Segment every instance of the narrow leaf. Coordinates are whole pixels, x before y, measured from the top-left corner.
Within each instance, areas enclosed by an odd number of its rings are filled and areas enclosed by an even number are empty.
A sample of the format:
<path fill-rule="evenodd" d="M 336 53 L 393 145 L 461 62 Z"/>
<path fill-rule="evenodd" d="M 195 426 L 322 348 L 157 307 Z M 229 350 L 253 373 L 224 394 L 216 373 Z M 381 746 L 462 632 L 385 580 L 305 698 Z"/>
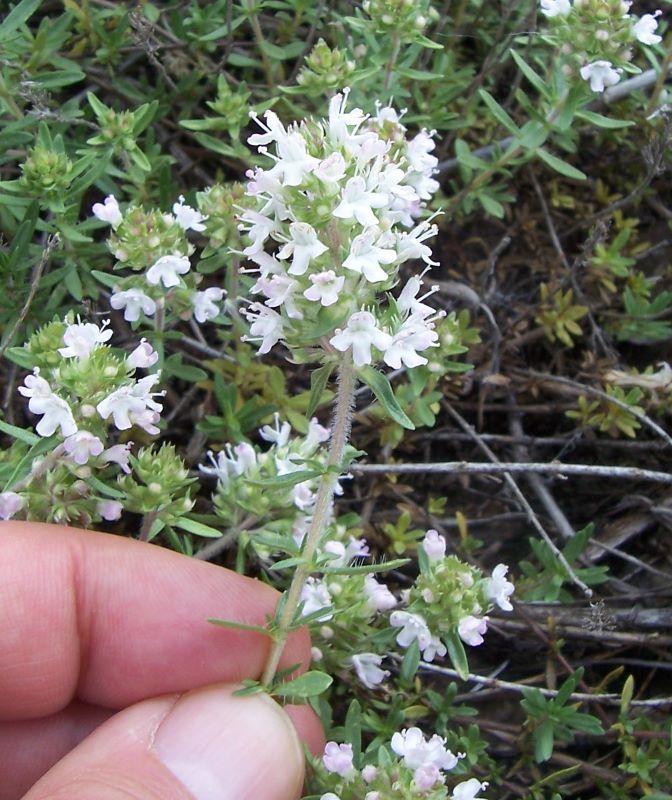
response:
<path fill-rule="evenodd" d="M 365 366 L 359 370 L 360 377 L 371 389 L 376 397 L 393 421 L 405 428 L 413 431 L 416 427 L 400 406 L 392 390 L 391 386 L 387 377 L 370 366 Z"/>
<path fill-rule="evenodd" d="M 581 171 L 559 158 L 550 153 L 542 148 L 539 148 L 536 153 L 547 165 L 560 174 L 566 177 L 578 180 L 585 180 L 587 176 Z"/>
<path fill-rule="evenodd" d="M 309 671 L 293 680 L 279 685 L 273 688 L 271 694 L 285 698 L 296 699 L 304 699 L 316 696 L 325 691 L 333 682 L 333 678 L 325 673 L 318 671 Z"/>
<path fill-rule="evenodd" d="M 224 620 L 216 618 L 210 618 L 206 621 L 214 625 L 231 629 L 248 631 L 258 633 L 270 638 L 274 638 L 271 632 L 267 628 L 260 626 L 247 624 L 231 620 Z"/>
<path fill-rule="evenodd" d="M 182 517 L 173 523 L 174 526 L 193 534 L 208 538 L 219 538 L 222 536 L 222 532 L 210 526 L 192 519 Z"/>
<path fill-rule="evenodd" d="M 334 363 L 328 363 L 311 372 L 311 385 L 310 394 L 306 411 L 306 416 L 311 417 L 319 405 L 323 394 L 334 367 Z"/>

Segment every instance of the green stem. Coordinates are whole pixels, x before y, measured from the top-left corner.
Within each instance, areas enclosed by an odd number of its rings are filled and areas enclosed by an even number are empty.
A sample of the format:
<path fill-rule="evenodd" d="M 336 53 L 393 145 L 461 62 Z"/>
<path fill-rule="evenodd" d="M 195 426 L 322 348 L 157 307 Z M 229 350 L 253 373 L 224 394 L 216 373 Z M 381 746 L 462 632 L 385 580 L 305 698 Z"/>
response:
<path fill-rule="evenodd" d="M 264 48 L 265 42 L 265 38 L 262 31 L 257 14 L 254 10 L 254 0 L 248 0 L 245 4 L 248 11 L 249 19 L 259 51 L 268 86 L 268 88 L 273 88 L 275 82 L 274 75 L 273 66 L 266 53 Z"/>
<path fill-rule="evenodd" d="M 394 67 L 399 56 L 401 44 L 401 38 L 399 34 L 395 33 L 392 38 L 392 50 L 388 61 L 385 70 L 384 86 L 383 87 L 385 91 L 389 90 L 392 82 L 392 77 L 394 73 Z"/>
<path fill-rule="evenodd" d="M 337 471 L 329 470 L 322 475 L 319 486 L 311 523 L 304 544 L 302 555 L 303 560 L 294 573 L 279 620 L 276 636 L 262 679 L 262 684 L 267 687 L 271 682 L 275 674 L 300 602 L 300 595 L 307 578 L 314 569 L 313 558 L 327 522 L 338 477 Z M 350 431 L 355 386 L 357 379 L 352 359 L 349 353 L 344 356 L 339 369 L 339 377 L 329 450 L 326 467 L 340 467 Z"/>

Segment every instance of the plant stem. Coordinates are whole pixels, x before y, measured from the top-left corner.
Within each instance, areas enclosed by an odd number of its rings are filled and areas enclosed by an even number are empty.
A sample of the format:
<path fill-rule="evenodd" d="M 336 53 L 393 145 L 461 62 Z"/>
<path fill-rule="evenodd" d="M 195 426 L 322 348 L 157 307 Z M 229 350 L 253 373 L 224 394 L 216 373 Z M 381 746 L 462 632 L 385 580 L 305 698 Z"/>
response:
<path fill-rule="evenodd" d="M 291 628 L 300 599 L 301 592 L 308 576 L 313 570 L 313 558 L 328 519 L 338 475 L 335 471 L 328 468 L 340 466 L 348 439 L 350 431 L 356 376 L 351 356 L 347 352 L 340 365 L 329 451 L 326 466 L 328 470 L 321 477 L 311 523 L 304 544 L 302 555 L 303 560 L 294 573 L 278 623 L 278 630 L 262 679 L 262 685 L 267 687 L 271 682 L 275 674 Z"/>
<path fill-rule="evenodd" d="M 395 33 L 392 38 L 392 50 L 385 69 L 384 90 L 389 90 L 392 82 L 392 77 L 394 72 L 394 68 L 400 52 L 401 38 L 399 34 Z"/>
<path fill-rule="evenodd" d="M 275 83 L 273 66 L 265 51 L 265 39 L 255 8 L 253 0 L 247 0 L 245 5 L 258 49 L 269 89 L 273 88 Z"/>

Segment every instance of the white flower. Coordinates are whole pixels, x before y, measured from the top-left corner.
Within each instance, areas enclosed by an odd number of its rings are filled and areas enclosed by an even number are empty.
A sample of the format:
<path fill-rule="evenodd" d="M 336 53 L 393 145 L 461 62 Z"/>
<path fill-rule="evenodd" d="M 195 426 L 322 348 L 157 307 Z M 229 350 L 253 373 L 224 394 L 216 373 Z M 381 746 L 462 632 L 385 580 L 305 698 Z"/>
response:
<path fill-rule="evenodd" d="M 348 180 L 342 193 L 341 202 L 333 212 L 334 216 L 344 219 L 355 219 L 364 227 L 377 225 L 378 221 L 372 210 L 374 208 L 381 208 L 387 204 L 387 198 L 386 194 L 367 191 L 365 180 L 360 176 L 356 176 Z"/>
<path fill-rule="evenodd" d="M 399 369 L 402 363 L 410 369 L 427 363 L 427 359 L 423 356 L 418 355 L 418 351 L 438 346 L 438 334 L 435 330 L 432 322 L 411 315 L 403 324 L 401 328 L 394 336 L 383 356 L 384 362 L 394 369 Z"/>
<path fill-rule="evenodd" d="M 133 442 L 128 442 L 124 444 L 119 444 L 105 450 L 101 455 L 101 460 L 105 463 L 111 462 L 118 464 L 124 473 L 129 474 L 131 470 L 129 466 L 130 452 Z"/>
<path fill-rule="evenodd" d="M 318 445 L 325 442 L 329 439 L 331 433 L 329 428 L 322 426 L 314 416 L 309 422 L 308 429 L 304 442 L 306 448 L 310 453 Z"/>
<path fill-rule="evenodd" d="M 344 175 L 346 170 L 346 164 L 342 154 L 335 152 L 320 162 L 314 171 L 314 175 L 325 183 L 330 184 L 339 182 Z"/>
<path fill-rule="evenodd" d="M 390 675 L 389 671 L 381 669 L 382 657 L 374 653 L 363 653 L 351 656 L 351 661 L 359 679 L 366 688 L 372 689 L 379 685 L 386 677 Z"/>
<path fill-rule="evenodd" d="M 274 274 L 269 277 L 261 275 L 252 288 L 252 292 L 262 292 L 267 298 L 265 305 L 269 307 L 275 307 L 284 306 L 287 314 L 290 318 L 299 319 L 303 319 L 303 313 L 296 307 L 294 295 L 299 286 L 297 281 L 285 274 Z"/>
<path fill-rule="evenodd" d="M 149 342 L 143 337 L 140 343 L 126 358 L 126 365 L 131 369 L 141 368 L 145 369 L 153 365 L 158 361 L 159 357 L 158 353 L 154 350 Z"/>
<path fill-rule="evenodd" d="M 313 285 L 304 291 L 303 295 L 306 299 L 317 302 L 326 307 L 335 304 L 339 299 L 339 295 L 345 283 L 345 277 L 342 276 L 338 277 L 332 269 L 308 276 Z"/>
<path fill-rule="evenodd" d="M 106 328 L 110 320 L 104 320 L 101 329 L 95 323 L 79 323 L 68 325 L 63 336 L 64 348 L 59 348 L 58 352 L 65 358 L 76 357 L 80 359 L 86 359 L 98 344 L 106 342 L 112 337 L 112 331 Z"/>
<path fill-rule="evenodd" d="M 396 640 L 397 644 L 403 647 L 409 647 L 413 641 L 417 640 L 420 650 L 423 651 L 430 646 L 432 639 L 432 635 L 424 618 L 420 614 L 416 614 L 404 611 L 394 611 L 390 616 L 390 624 L 394 627 L 400 627 L 401 629 L 397 635 Z"/>
<path fill-rule="evenodd" d="M 8 491 L 0 493 L 0 520 L 6 521 L 12 518 L 24 505 L 24 499 L 18 494 L 11 491 Z"/>
<path fill-rule="evenodd" d="M 303 511 L 313 506 L 316 498 L 316 493 L 311 490 L 309 481 L 305 481 L 295 485 L 292 489 L 292 499 L 295 506 Z"/>
<path fill-rule="evenodd" d="M 292 263 L 288 271 L 292 275 L 303 275 L 307 270 L 311 260 L 318 257 L 328 250 L 328 247 L 318 240 L 317 235 L 313 227 L 306 223 L 300 222 L 294 222 L 289 225 L 291 239 L 281 249 L 276 256 L 280 259 L 286 259 L 292 256 Z"/>
<path fill-rule="evenodd" d="M 329 792 L 320 796 L 320 800 L 341 800 L 341 798 L 337 795 L 331 792 Z"/>
<path fill-rule="evenodd" d="M 504 564 L 498 564 L 494 569 L 491 576 L 486 582 L 485 592 L 487 597 L 496 603 L 502 610 L 510 611 L 514 608 L 508 598 L 513 593 L 515 588 L 513 584 L 506 579 L 506 575 L 508 571 L 508 566 Z"/>
<path fill-rule="evenodd" d="M 279 141 L 287 136 L 287 132 L 275 112 L 267 110 L 264 115 L 265 123 L 260 120 L 255 111 L 250 111 L 250 117 L 266 132 L 261 134 L 257 133 L 250 136 L 247 141 L 254 146 L 260 146 Z"/>
<path fill-rule="evenodd" d="M 341 93 L 335 95 L 330 101 L 328 115 L 328 132 L 330 140 L 334 145 L 343 146 L 349 149 L 356 147 L 363 135 L 356 135 L 357 128 L 368 118 L 361 109 L 357 108 L 345 113 L 345 108 L 350 90 L 346 89 Z"/>
<path fill-rule="evenodd" d="M 371 783 L 377 777 L 378 773 L 378 768 L 372 765 L 367 765 L 362 768 L 361 773 L 362 779 L 367 783 Z"/>
<path fill-rule="evenodd" d="M 246 473 L 256 464 L 256 453 L 253 447 L 246 443 L 241 443 L 232 449 L 230 444 L 226 444 L 224 449 L 218 453 L 216 460 L 212 451 L 206 453 L 213 466 L 198 465 L 198 470 L 204 474 L 215 476 L 224 489 L 229 487 L 231 479 Z"/>
<path fill-rule="evenodd" d="M 284 137 L 277 140 L 277 151 L 278 155 L 275 166 L 270 170 L 270 174 L 280 180 L 283 186 L 299 186 L 306 174 L 312 173 L 319 163 L 319 159 L 308 154 L 305 140 L 299 132 L 292 131 Z M 265 153 L 265 148 L 258 148 L 260 152 Z"/>
<path fill-rule="evenodd" d="M 429 154 L 436 146 L 431 133 L 424 129 L 408 142 L 406 152 L 406 157 L 411 168 L 416 171 L 421 173 L 430 172 L 436 168 L 438 161 L 437 157 Z"/>
<path fill-rule="evenodd" d="M 202 224 L 208 217 L 203 215 L 199 211 L 188 205 L 184 204 L 185 197 L 180 195 L 177 202 L 173 206 L 173 213 L 175 216 L 177 224 L 185 231 L 190 229 L 199 232 L 205 230 L 206 226 Z"/>
<path fill-rule="evenodd" d="M 608 87 L 615 85 L 619 82 L 622 69 L 614 69 L 610 61 L 603 60 L 599 60 L 580 68 L 580 74 L 583 79 L 590 81 L 590 87 L 593 92 L 601 93 Z"/>
<path fill-rule="evenodd" d="M 387 248 L 382 248 L 373 243 L 378 238 L 378 232 L 376 228 L 367 230 L 353 239 L 349 255 L 343 263 L 343 267 L 363 275 L 371 283 L 388 280 L 388 273 L 382 268 L 380 264 L 391 264 L 398 258 L 395 250 Z"/>
<path fill-rule="evenodd" d="M 28 408 L 33 414 L 44 415 L 36 427 L 37 434 L 44 437 L 49 437 L 59 428 L 64 438 L 73 434 L 77 431 L 77 426 L 68 403 L 57 395 L 53 393 L 47 381 L 39 376 L 39 369 L 35 367 L 33 375 L 27 375 L 24 381 L 25 386 L 18 387 L 19 394 L 30 398 Z"/>
<path fill-rule="evenodd" d="M 238 228 L 245 231 L 252 240 L 252 244 L 244 249 L 243 253 L 248 256 L 253 255 L 263 250 L 264 244 L 270 234 L 277 231 L 277 223 L 273 220 L 260 213 L 250 209 L 245 211 L 240 218 L 242 224 Z M 246 227 L 244 223 L 249 223 L 249 227 Z"/>
<path fill-rule="evenodd" d="M 419 224 L 410 232 L 399 234 L 397 240 L 397 250 L 399 261 L 422 259 L 427 264 L 431 266 L 437 266 L 439 262 L 434 261 L 430 258 L 432 254 L 431 247 L 422 243 L 427 239 L 436 235 L 438 231 L 437 226 L 425 220 Z"/>
<path fill-rule="evenodd" d="M 334 773 L 343 777 L 347 777 L 354 774 L 353 755 L 353 749 L 351 744 L 341 744 L 331 741 L 326 744 L 322 760 L 325 768 L 328 772 Z"/>
<path fill-rule="evenodd" d="M 471 646 L 477 646 L 483 643 L 483 636 L 486 632 L 488 619 L 487 617 L 480 618 L 472 615 L 467 615 L 461 619 L 458 625 L 458 633 L 461 639 L 467 644 Z"/>
<path fill-rule="evenodd" d="M 112 500 L 104 500 L 97 503 L 97 511 L 104 520 L 111 521 L 115 521 L 119 519 L 123 511 L 123 507 L 122 503 Z"/>
<path fill-rule="evenodd" d="M 427 530 L 427 532 L 421 544 L 430 562 L 437 562 L 444 558 L 446 551 L 446 539 L 433 529 Z"/>
<path fill-rule="evenodd" d="M 189 271 L 191 266 L 188 257 L 177 254 L 171 254 L 159 258 L 149 269 L 146 274 L 147 281 L 152 285 L 158 285 L 161 281 L 166 288 L 177 286 L 180 283 L 179 274 L 185 274 Z"/>
<path fill-rule="evenodd" d="M 80 430 L 65 439 L 64 444 L 65 451 L 75 463 L 82 465 L 86 463 L 92 455 L 94 457 L 101 455 L 104 449 L 104 445 L 100 439 L 88 431 Z"/>
<path fill-rule="evenodd" d="M 156 311 L 156 305 L 155 301 L 141 290 L 137 288 L 132 288 L 125 291 L 117 291 L 112 294 L 110 301 L 110 306 L 116 310 L 125 309 L 124 314 L 124 319 L 128 321 L 138 321 L 141 312 L 148 316 L 153 315 Z"/>
<path fill-rule="evenodd" d="M 291 431 L 291 426 L 287 421 L 281 424 L 279 415 L 276 411 L 274 415 L 274 426 L 266 425 L 259 429 L 259 435 L 266 441 L 274 443 L 278 448 L 283 447 L 288 443 Z"/>
<path fill-rule="evenodd" d="M 364 592 L 366 596 L 369 607 L 378 611 L 385 611 L 394 608 L 397 604 L 397 600 L 387 586 L 378 582 L 372 574 L 366 574 L 364 584 Z"/>
<path fill-rule="evenodd" d="M 218 287 L 211 287 L 203 291 L 197 291 L 192 295 L 191 300 L 194 310 L 194 317 L 200 323 L 204 323 L 209 320 L 214 318 L 218 315 L 220 310 L 216 303 L 222 300 L 224 294 L 224 290 Z"/>
<path fill-rule="evenodd" d="M 260 303 L 252 303 L 249 308 L 241 311 L 250 323 L 250 336 L 242 337 L 244 341 L 253 341 L 261 338 L 261 345 L 257 352 L 262 355 L 268 352 L 279 341 L 283 334 L 283 321 L 281 316 L 276 312 Z"/>
<path fill-rule="evenodd" d="M 475 800 L 477 793 L 486 789 L 489 783 L 485 782 L 480 782 L 477 778 L 472 778 L 456 785 L 451 796 L 451 800 Z M 485 800 L 485 798 L 480 799 Z"/>
<path fill-rule="evenodd" d="M 418 293 L 422 287 L 422 279 L 418 276 L 412 276 L 410 277 L 396 300 L 396 305 L 399 312 L 403 315 L 407 314 L 419 317 L 423 319 L 433 314 L 435 310 L 431 307 L 423 303 L 422 300 L 438 291 L 439 286 L 433 286 L 431 290 L 421 297 L 417 298 Z"/>
<path fill-rule="evenodd" d="M 441 640 L 436 636 L 432 636 L 429 644 L 424 649 L 422 652 L 422 659 L 427 662 L 432 662 L 437 655 L 441 658 L 446 655 L 447 649 Z"/>
<path fill-rule="evenodd" d="M 565 16 L 570 13 L 571 7 L 570 0 L 541 0 L 541 12 L 547 17 L 552 18 L 558 16 Z"/>
<path fill-rule="evenodd" d="M 449 750 L 445 749 L 445 739 L 434 734 L 429 740 L 425 740 L 423 733 L 418 727 L 412 727 L 393 734 L 391 741 L 391 748 L 398 755 L 403 758 L 404 765 L 414 770 L 423 767 L 434 766 L 439 769 L 450 770 L 456 766 L 460 756 L 456 756 Z"/>
<path fill-rule="evenodd" d="M 662 37 L 655 33 L 658 23 L 656 19 L 662 12 L 659 10 L 652 14 L 645 14 L 637 21 L 633 27 L 633 32 L 637 40 L 642 43 L 649 45 L 656 44 L 662 41 Z"/>
<path fill-rule="evenodd" d="M 105 198 L 103 203 L 95 203 L 92 208 L 92 212 L 97 218 L 110 224 L 115 229 L 119 226 L 123 219 L 117 200 L 113 195 L 109 195 Z"/>
<path fill-rule="evenodd" d="M 372 358 L 371 351 L 372 346 L 383 352 L 392 344 L 392 337 L 376 327 L 376 319 L 370 312 L 360 311 L 352 314 L 349 319 L 345 330 L 337 329 L 335 334 L 330 340 L 331 345 L 342 353 L 352 347 L 353 358 L 356 366 L 362 366 L 371 363 Z"/>
<path fill-rule="evenodd" d="M 300 598 L 304 603 L 302 614 L 306 616 L 330 607 L 332 603 L 332 599 L 326 584 L 322 581 L 313 577 L 309 577 L 303 587 L 301 593 Z M 333 615 L 331 612 L 327 612 L 315 618 L 315 621 L 324 622 L 332 619 Z"/>
<path fill-rule="evenodd" d="M 96 406 L 96 410 L 103 420 L 112 416 L 116 427 L 120 430 L 129 429 L 134 424 L 139 426 L 151 434 L 156 434 L 160 431 L 154 424 L 158 419 L 163 406 L 152 398 L 158 395 L 163 395 L 163 392 L 150 392 L 153 385 L 161 378 L 158 373 L 146 377 L 132 384 L 121 387 L 113 392 Z"/>

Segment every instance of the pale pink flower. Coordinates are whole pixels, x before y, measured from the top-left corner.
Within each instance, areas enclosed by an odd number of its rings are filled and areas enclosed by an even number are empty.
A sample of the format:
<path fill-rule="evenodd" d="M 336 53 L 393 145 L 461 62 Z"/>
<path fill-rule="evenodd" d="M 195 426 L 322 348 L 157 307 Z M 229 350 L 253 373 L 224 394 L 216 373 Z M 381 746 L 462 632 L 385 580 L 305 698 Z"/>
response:
<path fill-rule="evenodd" d="M 413 368 L 427 363 L 427 359 L 417 353 L 429 348 L 438 346 L 438 334 L 435 330 L 433 322 L 411 315 L 402 325 L 399 331 L 393 336 L 390 344 L 383 354 L 383 359 L 387 365 L 395 369 L 399 369 L 403 363 L 407 368 Z"/>
<path fill-rule="evenodd" d="M 471 646 L 477 646 L 483 643 L 483 635 L 487 630 L 488 617 L 480 618 L 472 615 L 468 615 L 461 619 L 458 625 L 458 633 L 461 639 L 467 644 Z"/>
<path fill-rule="evenodd" d="M 438 783 L 443 781 L 441 773 L 438 767 L 433 764 L 429 764 L 418 767 L 414 772 L 413 785 L 416 790 L 420 792 L 426 792 L 433 788 Z"/>
<path fill-rule="evenodd" d="M 129 475 L 131 471 L 129 466 L 130 452 L 133 442 L 126 442 L 128 443 L 115 445 L 103 451 L 101 455 L 101 460 L 105 463 L 116 463 L 121 467 L 122 471 Z"/>
<path fill-rule="evenodd" d="M 393 734 L 391 741 L 391 748 L 395 753 L 403 758 L 405 766 L 415 770 L 421 767 L 434 766 L 439 769 L 450 770 L 457 765 L 459 758 L 445 747 L 445 739 L 435 734 L 427 741 L 421 730 L 415 726 Z"/>
<path fill-rule="evenodd" d="M 64 444 L 65 453 L 77 464 L 82 465 L 87 463 L 90 457 L 95 457 L 101 455 L 104 449 L 102 441 L 95 435 L 87 431 L 80 430 L 65 439 Z"/>
<path fill-rule="evenodd" d="M 432 635 L 424 618 L 421 614 L 416 614 L 404 611 L 394 611 L 390 616 L 390 624 L 394 627 L 401 628 L 396 638 L 396 643 L 403 647 L 409 647 L 413 642 L 417 640 L 420 650 L 423 651 L 431 645 Z"/>
<path fill-rule="evenodd" d="M 427 532 L 421 544 L 430 562 L 440 561 L 444 558 L 446 551 L 446 539 L 433 529 L 427 530 Z"/>
<path fill-rule="evenodd" d="M 364 591 L 369 607 L 378 611 L 386 611 L 395 607 L 398 601 L 386 585 L 378 582 L 372 574 L 366 574 L 364 581 Z"/>
<path fill-rule="evenodd" d="M 111 521 L 115 521 L 119 519 L 123 511 L 123 504 L 114 500 L 100 500 L 97 505 L 97 511 L 104 520 Z"/>
<path fill-rule="evenodd" d="M 261 345 L 257 351 L 261 355 L 267 353 L 281 338 L 283 334 L 283 319 L 278 313 L 260 303 L 252 303 L 248 308 L 243 310 L 242 313 L 250 323 L 250 335 L 242 337 L 244 341 L 255 341 L 261 338 Z"/>
<path fill-rule="evenodd" d="M 300 597 L 304 604 L 302 614 L 306 616 L 330 607 L 332 603 L 332 598 L 326 585 L 323 581 L 310 576 L 303 586 Z M 328 611 L 323 614 L 315 618 L 316 621 L 325 622 L 333 618 L 333 613 Z"/>
<path fill-rule="evenodd" d="M 353 762 L 353 749 L 351 744 L 341 744 L 331 741 L 326 744 L 322 760 L 324 766 L 327 771 L 345 777 L 351 776 L 355 773 Z"/>
<path fill-rule="evenodd" d="M 6 521 L 12 518 L 24 505 L 24 499 L 18 494 L 11 491 L 8 491 L 0 493 L 0 520 Z"/>
<path fill-rule="evenodd" d="M 151 392 L 152 387 L 161 378 L 158 373 L 146 377 L 135 383 L 123 386 L 113 392 L 96 406 L 96 410 L 103 420 L 112 416 L 116 427 L 120 430 L 129 429 L 134 424 L 140 426 L 149 433 L 154 435 L 160 431 L 154 424 L 158 419 L 159 413 L 163 406 L 152 398 L 165 394 L 162 392 Z"/>
<path fill-rule="evenodd" d="M 151 344 L 143 337 L 140 343 L 126 358 L 126 365 L 131 369 L 142 368 L 144 369 L 152 366 L 158 361 L 159 357 L 158 353 L 154 350 Z"/>
<path fill-rule="evenodd" d="M 565 16 L 570 13 L 571 7 L 570 0 L 541 0 L 541 11 L 546 17 L 551 18 L 558 16 Z"/>
<path fill-rule="evenodd" d="M 374 653 L 362 653 L 351 656 L 351 662 L 361 683 L 368 688 L 372 689 L 381 684 L 384 679 L 390 675 L 389 671 L 381 669 L 382 657 Z"/>

